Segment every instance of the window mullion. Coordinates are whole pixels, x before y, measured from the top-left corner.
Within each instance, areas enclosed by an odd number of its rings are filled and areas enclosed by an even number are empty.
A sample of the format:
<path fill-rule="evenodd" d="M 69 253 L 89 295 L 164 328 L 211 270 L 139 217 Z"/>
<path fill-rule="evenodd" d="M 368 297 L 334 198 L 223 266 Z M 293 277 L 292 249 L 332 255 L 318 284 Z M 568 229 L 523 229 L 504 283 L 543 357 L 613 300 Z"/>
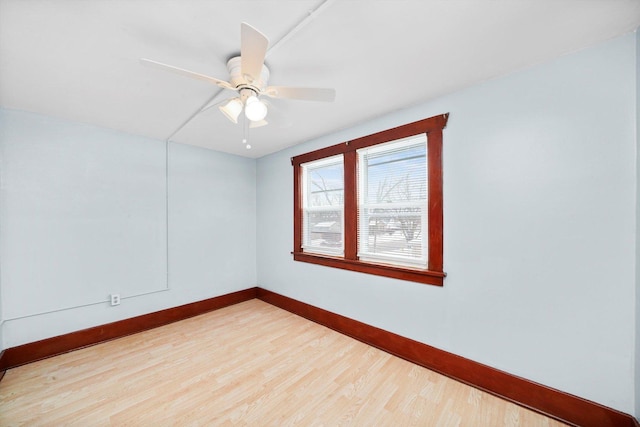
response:
<path fill-rule="evenodd" d="M 294 230 L 294 252 L 302 252 L 302 219 L 303 215 L 302 198 L 302 189 L 303 187 L 302 182 L 303 178 L 302 169 L 299 163 L 295 163 L 293 166 L 293 173 L 294 177 L 293 181 L 294 187 L 294 210 L 293 214 Z"/>
<path fill-rule="evenodd" d="M 442 130 L 435 130 L 427 134 L 428 166 L 428 203 L 429 261 L 428 269 L 434 271 L 443 271 L 443 207 L 442 203 L 443 197 L 442 156 Z"/>
<path fill-rule="evenodd" d="M 357 223 L 358 219 L 357 212 L 357 156 L 355 151 L 348 151 L 344 153 L 344 255 L 345 259 L 353 260 L 357 260 Z"/>

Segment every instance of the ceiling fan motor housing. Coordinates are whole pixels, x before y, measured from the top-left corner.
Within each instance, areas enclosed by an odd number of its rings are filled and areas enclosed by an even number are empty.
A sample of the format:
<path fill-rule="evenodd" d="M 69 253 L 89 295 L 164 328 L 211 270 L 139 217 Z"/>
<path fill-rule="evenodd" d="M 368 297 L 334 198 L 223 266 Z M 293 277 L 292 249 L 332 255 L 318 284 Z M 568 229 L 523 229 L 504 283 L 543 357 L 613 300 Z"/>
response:
<path fill-rule="evenodd" d="M 229 74 L 231 84 L 240 91 L 241 96 L 244 88 L 251 89 L 257 96 L 266 88 L 270 73 L 267 66 L 263 65 L 260 75 L 257 79 L 251 80 L 250 76 L 242 74 L 241 65 L 241 56 L 231 58 L 227 63 L 227 67 Z"/>

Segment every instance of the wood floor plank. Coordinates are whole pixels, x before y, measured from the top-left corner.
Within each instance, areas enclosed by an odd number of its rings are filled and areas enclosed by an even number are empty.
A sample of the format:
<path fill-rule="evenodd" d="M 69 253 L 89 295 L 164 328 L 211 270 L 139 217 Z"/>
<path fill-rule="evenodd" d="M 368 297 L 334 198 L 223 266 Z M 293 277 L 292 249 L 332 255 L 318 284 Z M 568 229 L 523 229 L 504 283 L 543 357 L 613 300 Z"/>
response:
<path fill-rule="evenodd" d="M 0 425 L 7 426 L 212 425 L 272 425 L 481 426 L 534 426 L 555 427 L 563 424 L 401 359 L 256 299 L 161 327 L 8 370 L 0 386 Z"/>

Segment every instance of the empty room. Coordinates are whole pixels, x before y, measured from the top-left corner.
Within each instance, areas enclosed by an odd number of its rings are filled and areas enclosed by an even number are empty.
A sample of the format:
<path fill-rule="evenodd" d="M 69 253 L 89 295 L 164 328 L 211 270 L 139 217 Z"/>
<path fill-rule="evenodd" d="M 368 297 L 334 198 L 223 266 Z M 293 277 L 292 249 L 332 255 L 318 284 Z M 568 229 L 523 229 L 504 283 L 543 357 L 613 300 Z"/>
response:
<path fill-rule="evenodd" d="M 501 426 L 639 426 L 640 399 L 640 0 L 90 0 L 0 0 L 0 426 L 206 425 Z"/>

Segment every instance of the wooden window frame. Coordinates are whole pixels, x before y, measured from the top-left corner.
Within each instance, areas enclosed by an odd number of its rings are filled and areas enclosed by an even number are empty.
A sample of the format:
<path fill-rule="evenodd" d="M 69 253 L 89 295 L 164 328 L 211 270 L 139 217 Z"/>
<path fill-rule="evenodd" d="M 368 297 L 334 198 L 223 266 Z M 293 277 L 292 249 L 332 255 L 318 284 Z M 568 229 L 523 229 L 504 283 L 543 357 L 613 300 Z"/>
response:
<path fill-rule="evenodd" d="M 442 156 L 443 130 L 447 124 L 449 113 L 421 120 L 293 157 L 294 217 L 294 245 L 293 256 L 294 260 L 343 269 L 438 286 L 442 286 L 446 274 L 443 270 L 443 195 Z M 428 268 L 418 268 L 358 260 L 357 235 L 358 231 L 357 216 L 357 154 L 355 150 L 426 133 L 427 140 L 428 184 Z M 344 256 L 335 256 L 304 252 L 302 246 L 302 224 L 303 218 L 302 199 L 302 164 L 341 154 L 344 155 Z"/>

